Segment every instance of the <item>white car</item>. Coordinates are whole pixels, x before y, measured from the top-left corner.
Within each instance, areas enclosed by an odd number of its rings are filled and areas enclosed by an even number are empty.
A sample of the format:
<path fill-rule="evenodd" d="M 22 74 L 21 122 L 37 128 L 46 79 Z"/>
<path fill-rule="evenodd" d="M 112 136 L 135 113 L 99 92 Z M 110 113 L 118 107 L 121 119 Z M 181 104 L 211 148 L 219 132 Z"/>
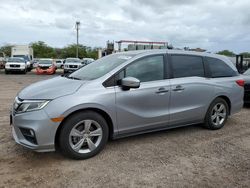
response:
<path fill-rule="evenodd" d="M 64 73 L 71 73 L 82 67 L 83 65 L 80 59 L 78 58 L 67 58 L 64 65 Z"/>
<path fill-rule="evenodd" d="M 10 72 L 21 72 L 25 74 L 26 74 L 27 70 L 28 66 L 27 68 L 27 64 L 26 61 L 22 58 L 16 57 L 13 57 L 9 58 L 5 65 L 5 74 L 8 74 Z"/>
<path fill-rule="evenodd" d="M 56 59 L 55 63 L 56 61 L 56 67 L 59 68 L 63 68 L 63 60 L 61 59 Z"/>
<path fill-rule="evenodd" d="M 82 60 L 83 66 L 85 66 L 95 61 L 93 58 L 83 58 Z"/>

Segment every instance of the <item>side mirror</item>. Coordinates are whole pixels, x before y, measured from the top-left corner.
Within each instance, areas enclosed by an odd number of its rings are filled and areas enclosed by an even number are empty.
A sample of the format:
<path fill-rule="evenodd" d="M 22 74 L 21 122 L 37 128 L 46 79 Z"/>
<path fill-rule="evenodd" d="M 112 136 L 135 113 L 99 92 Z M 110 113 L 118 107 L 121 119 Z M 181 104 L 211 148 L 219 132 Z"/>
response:
<path fill-rule="evenodd" d="M 138 78 L 130 77 L 125 77 L 127 78 L 123 78 L 121 81 L 121 85 L 124 90 L 129 90 L 131 88 L 139 88 L 140 86 L 140 80 L 136 79 Z"/>

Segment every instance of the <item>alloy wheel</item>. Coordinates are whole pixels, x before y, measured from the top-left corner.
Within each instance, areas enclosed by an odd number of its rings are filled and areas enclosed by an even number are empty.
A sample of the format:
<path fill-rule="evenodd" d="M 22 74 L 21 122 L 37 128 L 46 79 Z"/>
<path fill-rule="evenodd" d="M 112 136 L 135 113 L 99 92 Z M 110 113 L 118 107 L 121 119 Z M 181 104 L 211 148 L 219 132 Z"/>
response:
<path fill-rule="evenodd" d="M 211 115 L 211 119 L 212 123 L 216 126 L 222 125 L 226 118 L 227 113 L 226 110 L 226 106 L 222 103 L 218 103 L 213 107 Z"/>
<path fill-rule="evenodd" d="M 102 139 L 103 133 L 102 126 L 101 128 L 100 124 L 93 120 L 83 120 L 74 125 L 69 135 L 69 142 L 71 147 L 75 152 L 80 153 L 89 153 L 96 149 L 100 144 Z"/>

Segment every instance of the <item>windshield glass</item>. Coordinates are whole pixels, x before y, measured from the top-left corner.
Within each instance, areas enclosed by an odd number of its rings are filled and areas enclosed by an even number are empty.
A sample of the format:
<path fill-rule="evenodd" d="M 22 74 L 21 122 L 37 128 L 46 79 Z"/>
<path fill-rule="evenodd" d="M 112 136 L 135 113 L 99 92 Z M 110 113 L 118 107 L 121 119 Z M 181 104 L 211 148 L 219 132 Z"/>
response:
<path fill-rule="evenodd" d="M 12 57 L 21 57 L 22 58 L 26 61 L 30 61 L 29 57 L 25 55 L 15 55 Z"/>
<path fill-rule="evenodd" d="M 24 59 L 20 58 L 10 58 L 9 57 L 8 62 L 16 62 L 25 63 Z"/>
<path fill-rule="evenodd" d="M 81 60 L 76 58 L 69 58 L 71 59 L 66 59 L 66 63 L 81 63 Z"/>
<path fill-rule="evenodd" d="M 52 64 L 52 61 L 50 60 L 39 60 L 39 64 Z"/>
<path fill-rule="evenodd" d="M 250 68 L 243 73 L 245 75 L 250 75 Z"/>
<path fill-rule="evenodd" d="M 70 77 L 72 77 L 83 80 L 93 80 L 105 75 L 106 74 L 112 70 L 126 61 L 130 59 L 136 55 L 125 54 L 127 55 L 121 54 L 112 54 L 99 59 L 95 61 L 87 66 L 85 66 L 71 74 Z"/>

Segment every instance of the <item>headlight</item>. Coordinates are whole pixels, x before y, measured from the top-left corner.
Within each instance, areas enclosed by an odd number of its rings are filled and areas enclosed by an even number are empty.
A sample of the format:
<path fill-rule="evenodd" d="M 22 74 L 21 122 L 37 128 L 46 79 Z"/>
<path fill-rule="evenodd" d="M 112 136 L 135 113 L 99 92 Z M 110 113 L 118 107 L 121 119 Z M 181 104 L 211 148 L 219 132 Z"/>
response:
<path fill-rule="evenodd" d="M 17 102 L 15 102 L 14 106 L 16 113 L 20 113 L 32 111 L 39 110 L 45 107 L 49 102 L 48 100 L 25 100 L 19 103 Z"/>

